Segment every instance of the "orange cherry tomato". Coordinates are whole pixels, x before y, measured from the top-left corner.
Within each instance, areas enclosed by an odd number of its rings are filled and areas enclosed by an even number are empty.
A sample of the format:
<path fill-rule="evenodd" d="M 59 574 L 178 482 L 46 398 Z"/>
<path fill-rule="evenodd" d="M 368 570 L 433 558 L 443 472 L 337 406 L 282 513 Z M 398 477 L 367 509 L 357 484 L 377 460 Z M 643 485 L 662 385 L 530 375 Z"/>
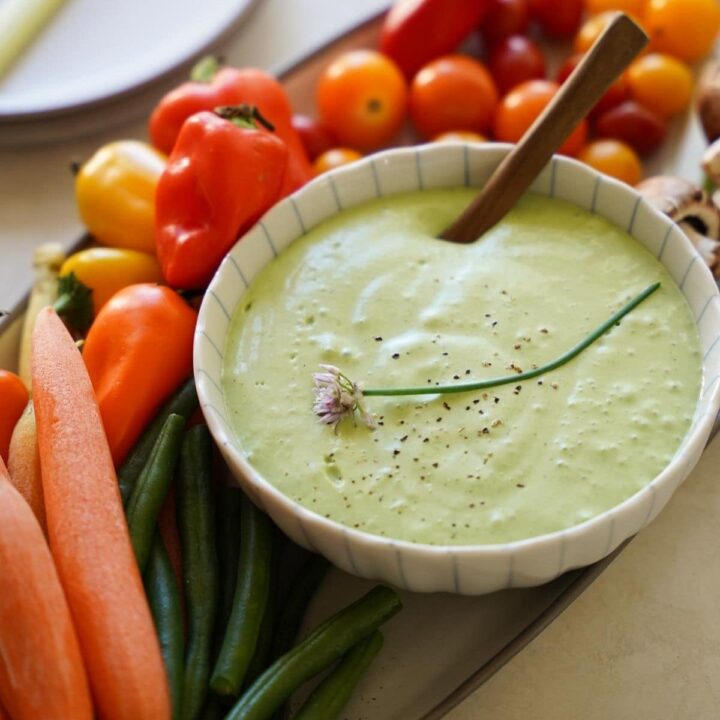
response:
<path fill-rule="evenodd" d="M 688 62 L 696 61 L 710 52 L 720 27 L 720 4 L 715 0 L 648 0 L 645 11 L 645 27 L 650 35 L 653 49 L 668 53 Z"/>
<path fill-rule="evenodd" d="M 292 126 L 297 133 L 311 161 L 313 160 L 323 152 L 335 146 L 337 142 L 329 131 L 321 122 L 314 118 L 300 114 L 296 114 L 292 116 L 291 122 Z"/>
<path fill-rule="evenodd" d="M 578 156 L 579 160 L 599 171 L 624 182 L 630 185 L 636 185 L 642 178 L 642 165 L 637 153 L 629 146 L 621 141 L 609 139 L 595 141 L 584 147 Z"/>
<path fill-rule="evenodd" d="M 371 150 L 388 144 L 404 123 L 407 106 L 407 86 L 403 74 L 393 61 L 375 50 L 354 50 L 340 55 L 321 73 L 316 92 L 317 105 L 320 119 L 341 144 L 363 150 Z"/>
<path fill-rule="evenodd" d="M 541 113 L 559 89 L 559 85 L 555 82 L 544 80 L 531 80 L 516 87 L 501 100 L 495 119 L 495 140 L 514 143 L 518 142 L 526 131 Z M 573 156 L 577 154 L 584 144 L 588 132 L 587 124 L 584 119 L 573 132 L 559 150 L 560 153 Z"/>
<path fill-rule="evenodd" d="M 313 169 L 315 176 L 336 168 L 353 162 L 363 157 L 361 153 L 353 149 L 347 148 L 333 148 L 324 152 L 317 157 L 313 163 Z"/>
<path fill-rule="evenodd" d="M 646 0 L 585 0 L 585 7 L 588 14 L 593 15 L 608 11 L 620 11 L 638 18 L 642 17 L 643 12 Z"/>
<path fill-rule="evenodd" d="M 432 138 L 431 142 L 450 142 L 454 141 L 465 142 L 488 142 L 487 138 L 481 134 L 470 131 L 447 131 Z"/>
<path fill-rule="evenodd" d="M 19 376 L 7 370 L 0 370 L 0 456 L 7 463 L 10 441 L 14 428 L 29 401 L 29 393 Z"/>
<path fill-rule="evenodd" d="M 619 13 L 616 11 L 606 11 L 588 18 L 580 28 L 574 40 L 573 47 L 574 51 L 578 53 L 586 53 Z"/>
<path fill-rule="evenodd" d="M 658 53 L 652 53 L 635 60 L 628 69 L 626 76 L 632 94 L 639 103 L 662 116 L 671 116 L 685 110 L 691 102 L 694 84 L 692 72 L 686 64 L 669 55 Z"/>
<path fill-rule="evenodd" d="M 439 58 L 425 65 L 413 79 L 410 91 L 410 112 L 413 122 L 422 136 L 429 138 L 446 131 L 465 130 L 481 133 L 487 132 L 491 127 L 498 100 L 497 90 L 490 74 L 482 63 L 467 56 L 453 55 Z"/>

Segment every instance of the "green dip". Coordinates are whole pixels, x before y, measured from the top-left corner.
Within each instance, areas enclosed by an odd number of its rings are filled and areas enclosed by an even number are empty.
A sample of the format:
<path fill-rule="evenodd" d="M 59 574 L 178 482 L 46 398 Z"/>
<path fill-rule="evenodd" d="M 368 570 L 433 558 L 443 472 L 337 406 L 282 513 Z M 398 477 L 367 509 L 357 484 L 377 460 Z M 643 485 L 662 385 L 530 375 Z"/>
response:
<path fill-rule="evenodd" d="M 225 358 L 223 388 L 237 438 L 250 463 L 279 490 L 316 513 L 365 532 L 414 542 L 457 545 L 511 542 L 571 527 L 619 504 L 645 486 L 672 458 L 690 425 L 702 382 L 699 337 L 686 301 L 665 269 L 636 241 L 614 225 L 567 202 L 530 195 L 478 243 L 462 246 L 433 239 L 475 195 L 469 189 L 415 193 L 378 200 L 343 212 L 295 242 L 257 276 L 233 317 Z M 659 280 L 663 287 L 575 360 L 544 377 L 487 391 L 454 395 L 367 398 L 368 406 L 380 422 L 375 432 L 346 418 L 335 433 L 313 414 L 313 374 L 321 363 L 333 364 L 364 387 L 399 387 L 471 381 L 530 369 L 562 354 L 648 285 Z"/>

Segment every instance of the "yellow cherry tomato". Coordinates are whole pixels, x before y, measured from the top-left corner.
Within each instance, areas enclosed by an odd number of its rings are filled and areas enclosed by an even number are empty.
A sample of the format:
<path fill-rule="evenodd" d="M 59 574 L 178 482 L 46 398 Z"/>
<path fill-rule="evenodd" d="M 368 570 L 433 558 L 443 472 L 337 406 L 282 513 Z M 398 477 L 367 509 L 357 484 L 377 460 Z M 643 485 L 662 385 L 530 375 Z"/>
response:
<path fill-rule="evenodd" d="M 633 16 L 637 18 L 641 18 L 647 0 L 585 0 L 585 7 L 588 14 L 593 15 L 608 11 L 619 11 Z"/>
<path fill-rule="evenodd" d="M 333 148 L 326 151 L 317 157 L 313 163 L 313 169 L 316 176 L 333 169 L 353 162 L 363 157 L 361 153 L 353 149 L 347 148 Z"/>
<path fill-rule="evenodd" d="M 72 272 L 83 284 L 92 290 L 93 308 L 95 315 L 114 294 L 125 287 L 141 283 L 159 283 L 162 279 L 162 272 L 155 256 L 139 251 L 115 248 L 96 247 L 80 251 L 67 258 L 61 267 L 60 276 L 68 275 Z"/>
<path fill-rule="evenodd" d="M 667 54 L 651 53 L 638 59 L 631 64 L 626 74 L 627 81 L 633 96 L 642 105 L 663 116 L 670 116 L 683 111 L 689 106 L 692 97 L 694 84 L 691 70 L 686 64 Z"/>
<path fill-rule="evenodd" d="M 608 139 L 595 141 L 585 146 L 578 156 L 579 160 L 601 172 L 631 185 L 636 185 L 642 178 L 642 167 L 640 159 L 633 149 L 625 143 L 615 140 Z"/>
<path fill-rule="evenodd" d="M 157 182 L 166 165 L 166 157 L 148 144 L 137 141 L 117 141 L 101 147 L 80 169 L 75 181 L 75 192 L 78 209 L 83 222 L 90 233 L 98 242 L 113 247 L 132 249 L 155 253 L 154 200 Z"/>
<path fill-rule="evenodd" d="M 650 35 L 653 49 L 668 53 L 688 62 L 696 61 L 709 53 L 720 29 L 720 5 L 717 0 L 648 0 L 645 12 L 645 28 Z"/>
<path fill-rule="evenodd" d="M 451 141 L 470 142 L 488 142 L 487 138 L 481 134 L 471 131 L 460 130 L 456 131 L 449 131 L 441 133 L 432 138 L 431 142 L 447 142 Z"/>

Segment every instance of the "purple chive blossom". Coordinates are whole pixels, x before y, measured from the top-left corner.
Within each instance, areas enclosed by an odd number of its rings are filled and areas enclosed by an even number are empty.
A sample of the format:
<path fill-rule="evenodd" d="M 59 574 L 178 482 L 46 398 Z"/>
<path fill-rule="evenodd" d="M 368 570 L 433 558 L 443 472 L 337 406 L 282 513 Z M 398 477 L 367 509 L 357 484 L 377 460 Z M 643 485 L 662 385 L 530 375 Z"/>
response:
<path fill-rule="evenodd" d="M 373 430 L 375 426 L 375 421 L 365 404 L 361 388 L 353 382 L 336 367 L 332 365 L 320 364 L 321 372 L 313 373 L 315 398 L 313 408 L 321 422 L 330 425 L 337 433 L 337 426 L 344 417 L 354 417 L 355 411 L 359 412 L 366 425 Z"/>

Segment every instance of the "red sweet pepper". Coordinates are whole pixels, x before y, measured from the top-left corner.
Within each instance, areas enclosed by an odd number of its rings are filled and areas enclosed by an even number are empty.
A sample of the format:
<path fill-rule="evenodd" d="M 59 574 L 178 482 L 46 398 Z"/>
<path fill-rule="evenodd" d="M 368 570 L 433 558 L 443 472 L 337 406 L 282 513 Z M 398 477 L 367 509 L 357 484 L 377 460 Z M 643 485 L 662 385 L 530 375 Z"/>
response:
<path fill-rule="evenodd" d="M 149 124 L 149 132 L 152 144 L 167 155 L 171 153 L 184 122 L 191 116 L 200 111 L 211 111 L 220 106 L 250 105 L 256 107 L 275 128 L 275 134 L 285 142 L 289 152 L 288 169 L 283 188 L 283 196 L 297 189 L 313 177 L 312 168 L 299 136 L 292 125 L 292 109 L 286 93 L 281 84 L 273 77 L 262 70 L 251 68 L 225 68 L 218 71 L 218 63 L 211 58 L 206 58 L 194 68 L 191 81 L 183 84 L 171 91 L 162 98 L 152 113 Z"/>
<path fill-rule="evenodd" d="M 381 29 L 379 44 L 380 51 L 392 58 L 409 78 L 413 77 L 418 70 L 428 62 L 440 56 L 451 52 L 474 30 L 478 28 L 487 10 L 488 0 L 396 0 L 386 16 Z"/>
<path fill-rule="evenodd" d="M 230 119 L 226 119 L 218 114 L 204 111 L 193 115 L 184 123 L 166 168 L 159 180 L 155 197 L 157 254 L 167 284 L 177 288 L 201 288 L 207 285 L 223 257 L 238 237 L 281 197 L 288 166 L 288 150 L 283 140 L 254 126 L 252 118 L 258 118 L 256 109 L 245 107 L 221 108 L 217 111 Z"/>

